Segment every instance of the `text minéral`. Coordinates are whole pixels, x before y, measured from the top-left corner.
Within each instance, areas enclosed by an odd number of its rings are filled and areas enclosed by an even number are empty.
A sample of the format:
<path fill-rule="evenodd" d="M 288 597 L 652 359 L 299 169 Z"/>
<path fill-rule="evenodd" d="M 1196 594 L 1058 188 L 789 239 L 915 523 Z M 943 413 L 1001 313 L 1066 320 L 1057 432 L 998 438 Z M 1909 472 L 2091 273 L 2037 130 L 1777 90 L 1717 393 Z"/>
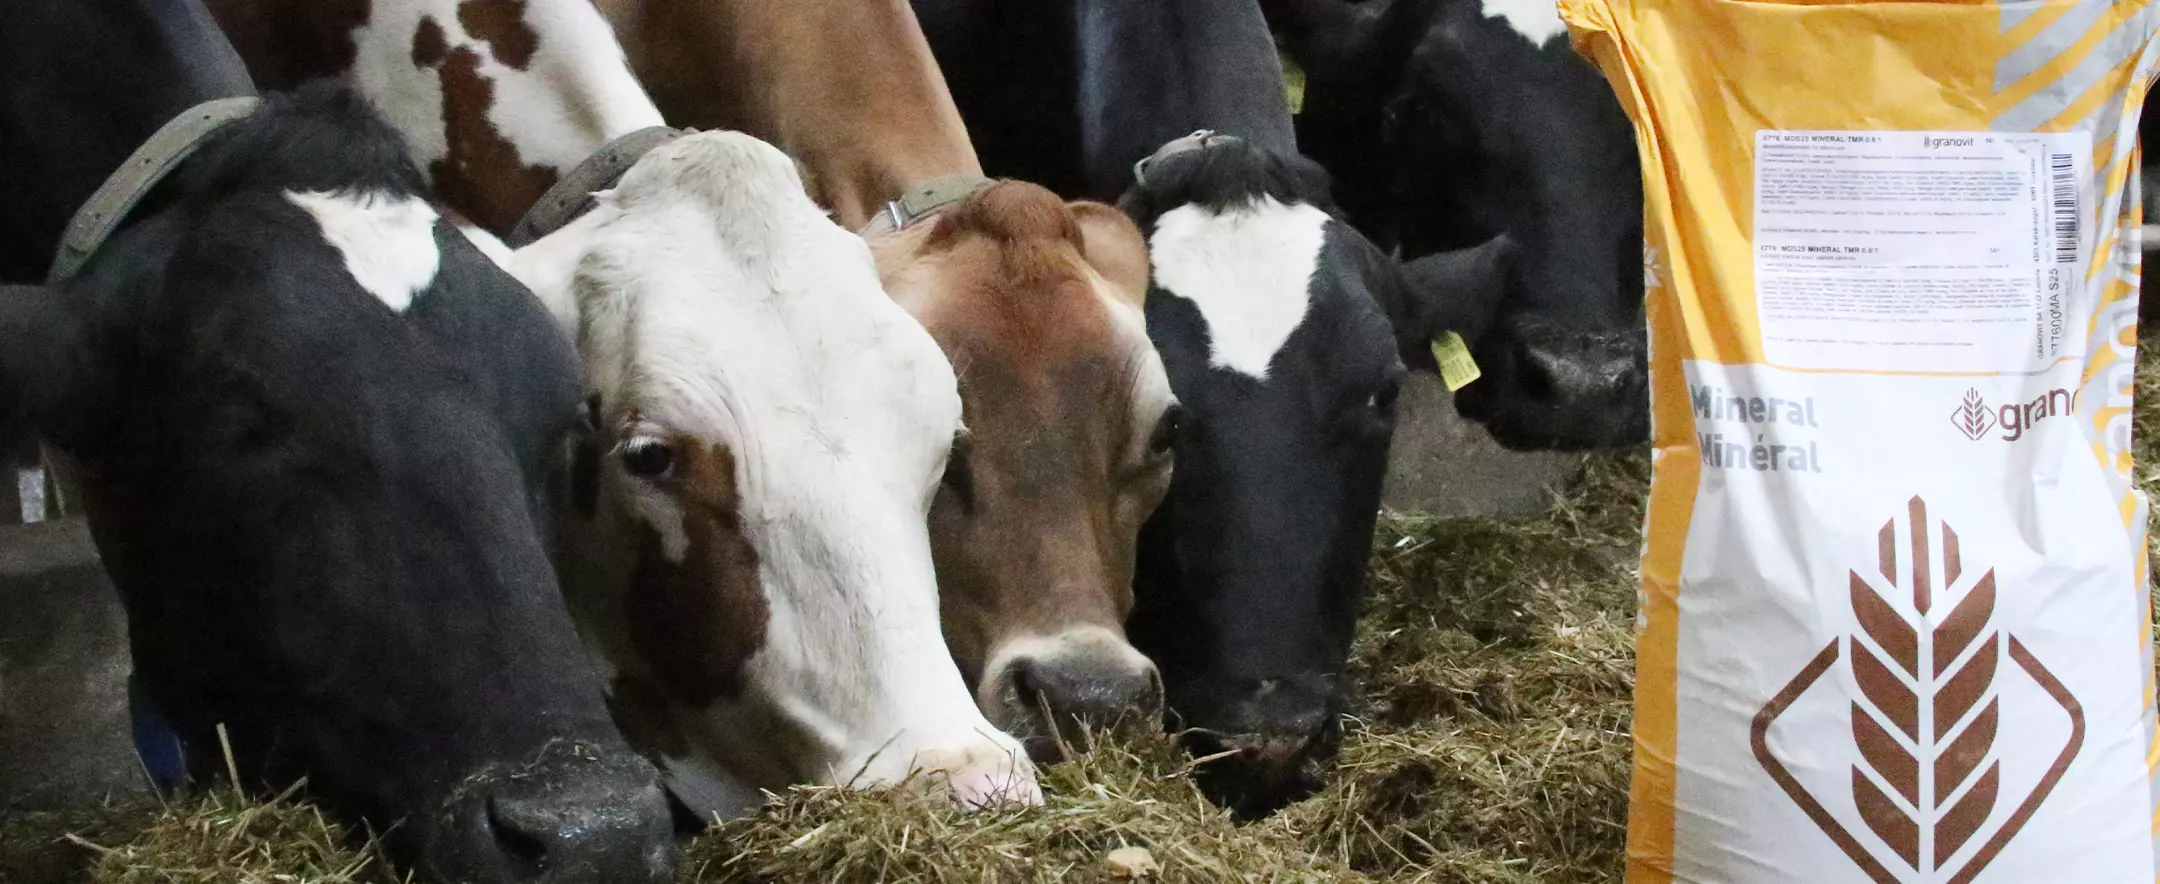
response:
<path fill-rule="evenodd" d="M 1729 395 L 1721 387 L 1689 385 L 1691 403 L 1697 419 L 1778 424 L 1814 428 L 1818 427 L 1814 397 L 1792 398 Z"/>

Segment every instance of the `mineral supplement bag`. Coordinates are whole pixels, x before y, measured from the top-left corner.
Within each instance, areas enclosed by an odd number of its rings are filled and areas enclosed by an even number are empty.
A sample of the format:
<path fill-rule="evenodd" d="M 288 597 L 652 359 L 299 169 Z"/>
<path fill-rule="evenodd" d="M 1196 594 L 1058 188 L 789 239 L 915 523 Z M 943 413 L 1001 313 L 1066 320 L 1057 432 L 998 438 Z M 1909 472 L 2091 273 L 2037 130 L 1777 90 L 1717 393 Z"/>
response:
<path fill-rule="evenodd" d="M 2147 884 L 2156 880 L 2153 675 L 2144 497 L 2134 486 L 2130 445 L 2138 282 L 2137 115 L 2155 67 L 2155 7 L 2146 2 L 1754 2 L 1750 0 L 1562 0 L 1576 46 L 1604 70 L 1638 130 L 1646 200 L 1646 272 L 1655 462 L 1644 551 L 1627 881 Z"/>

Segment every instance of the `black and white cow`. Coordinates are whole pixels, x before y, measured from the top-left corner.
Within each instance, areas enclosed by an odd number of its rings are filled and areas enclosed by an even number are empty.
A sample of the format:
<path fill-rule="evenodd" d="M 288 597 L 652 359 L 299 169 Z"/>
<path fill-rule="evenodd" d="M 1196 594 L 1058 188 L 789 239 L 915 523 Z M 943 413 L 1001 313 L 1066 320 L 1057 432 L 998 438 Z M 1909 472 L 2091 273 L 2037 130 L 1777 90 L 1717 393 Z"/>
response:
<path fill-rule="evenodd" d="M 1554 4 L 1545 0 L 1380 0 L 1356 6 L 1346 0 L 1266 0 L 1267 12 L 1308 75 L 1298 133 L 1303 149 L 1338 176 L 1340 197 L 1351 219 L 1380 245 L 1411 257 L 1504 241 L 1503 281 L 1489 326 L 1472 344 L 1484 376 L 1457 393 L 1456 407 L 1510 448 L 1570 450 L 1635 444 L 1647 438 L 1648 424 L 1642 303 L 1645 279 L 1640 175 L 1632 128 L 1603 77 L 1571 48 Z"/>
<path fill-rule="evenodd" d="M 1472 291 L 1496 264 L 1484 251 L 1438 256 L 1407 270 L 1341 220 L 1324 170 L 1296 152 L 1276 53 L 1255 0 L 1070 0 L 1049 15 L 960 0 L 915 0 L 965 117 L 976 121 L 987 171 L 1059 182 L 1078 193 L 1125 192 L 1120 204 L 1148 237 L 1152 268 L 1145 323 L 1182 407 L 1170 493 L 1142 533 L 1128 633 L 1159 667 L 1174 722 L 1196 754 L 1233 753 L 1200 769 L 1200 781 L 1213 797 L 1246 815 L 1260 815 L 1312 792 L 1339 743 L 1346 666 L 1405 366 L 1432 367 L 1426 341 L 1439 329 L 1474 331 L 1486 299 Z M 1044 107 L 1067 115 L 1077 135 L 1065 150 L 999 149 L 1034 143 L 1001 121 L 1006 110 L 1043 116 Z M 1222 134 L 1178 138 L 1203 127 Z"/>
<path fill-rule="evenodd" d="M 305 776 L 315 797 L 388 833 L 394 855 L 430 880 L 485 881 L 670 881 L 675 860 L 669 816 L 652 768 L 630 752 L 610 723 L 598 680 L 565 612 L 544 542 L 553 494 L 582 414 L 575 356 L 541 304 L 438 216 L 400 142 L 360 98 L 339 86 L 316 85 L 279 97 L 215 134 L 159 184 L 76 278 L 56 288 L 10 287 L 0 293 L 0 443 L 39 435 L 81 461 L 91 531 L 128 611 L 134 659 L 150 698 L 172 722 L 198 777 L 224 771 L 221 727 L 247 785 L 276 788 Z M 245 89 L 245 78 L 194 0 L 21 0 L 0 6 L 0 116 L 13 128 L 67 94 L 82 144 L 30 142 L 8 162 L 59 169 L 68 150 L 120 152 L 160 122 L 135 116 Z M 168 96 L 163 106 L 81 86 Z M 11 206 L 37 195 L 11 189 Z"/>

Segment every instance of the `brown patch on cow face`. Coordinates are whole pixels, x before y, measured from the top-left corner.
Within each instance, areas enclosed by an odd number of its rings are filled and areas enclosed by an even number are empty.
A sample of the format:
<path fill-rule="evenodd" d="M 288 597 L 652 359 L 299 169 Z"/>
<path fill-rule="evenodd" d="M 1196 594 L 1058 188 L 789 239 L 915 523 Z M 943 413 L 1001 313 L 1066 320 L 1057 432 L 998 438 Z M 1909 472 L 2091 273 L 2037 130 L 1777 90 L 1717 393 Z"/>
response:
<path fill-rule="evenodd" d="M 1007 639 L 1093 625 L 1119 635 L 1132 604 L 1130 584 L 1138 529 L 1167 491 L 1168 467 L 1147 445 L 1160 403 L 1136 404 L 1136 373 L 1149 365 L 1146 340 L 1114 317 L 1104 290 L 1112 273 L 1130 275 L 1133 268 L 1098 267 L 1087 260 L 1088 227 L 1078 212 L 1044 189 L 1007 181 L 948 209 L 922 230 L 908 230 L 873 244 L 890 291 L 930 330 L 955 366 L 969 434 L 957 443 L 931 514 L 931 531 L 946 638 L 965 675 L 978 684 L 989 656 Z"/>
<path fill-rule="evenodd" d="M 681 511 L 686 545 L 679 562 L 668 559 L 658 528 L 643 524 L 637 529 L 636 564 L 625 601 L 629 637 L 663 689 L 677 703 L 702 708 L 720 697 L 736 698 L 744 687 L 744 667 L 763 645 L 771 607 L 759 583 L 759 558 L 743 533 L 735 463 L 731 451 L 722 445 L 706 446 L 692 436 L 674 438 L 674 465 L 658 483 Z M 647 481 L 627 476 L 624 481 Z"/>
<path fill-rule="evenodd" d="M 457 18 L 471 37 L 488 43 L 496 60 L 516 70 L 527 70 L 538 47 L 538 35 L 524 19 L 526 0 L 464 0 L 459 5 Z"/>
<path fill-rule="evenodd" d="M 440 24 L 431 17 L 423 16 L 415 32 L 411 52 L 411 59 L 416 67 L 431 68 L 439 64 L 448 56 L 448 46 L 446 36 Z"/>
<path fill-rule="evenodd" d="M 460 46 L 450 52 L 439 68 L 447 149 L 445 157 L 430 164 L 429 171 L 443 200 L 464 210 L 473 221 L 496 235 L 506 235 L 523 215 L 558 179 L 558 171 L 550 166 L 531 166 L 522 162 L 516 147 L 491 125 L 487 113 L 494 100 L 494 83 L 480 74 L 481 56 L 469 48 Z"/>

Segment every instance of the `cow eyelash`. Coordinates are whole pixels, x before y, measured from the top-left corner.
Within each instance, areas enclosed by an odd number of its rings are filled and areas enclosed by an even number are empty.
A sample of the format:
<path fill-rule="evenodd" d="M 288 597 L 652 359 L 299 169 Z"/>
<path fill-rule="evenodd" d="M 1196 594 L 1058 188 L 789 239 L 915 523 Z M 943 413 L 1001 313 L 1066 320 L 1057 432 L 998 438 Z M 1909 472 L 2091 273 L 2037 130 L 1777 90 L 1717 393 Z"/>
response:
<path fill-rule="evenodd" d="M 626 439 L 619 448 L 618 455 L 625 469 L 634 475 L 649 479 L 665 478 L 672 470 L 674 457 L 671 445 L 656 436 L 638 435 Z"/>

